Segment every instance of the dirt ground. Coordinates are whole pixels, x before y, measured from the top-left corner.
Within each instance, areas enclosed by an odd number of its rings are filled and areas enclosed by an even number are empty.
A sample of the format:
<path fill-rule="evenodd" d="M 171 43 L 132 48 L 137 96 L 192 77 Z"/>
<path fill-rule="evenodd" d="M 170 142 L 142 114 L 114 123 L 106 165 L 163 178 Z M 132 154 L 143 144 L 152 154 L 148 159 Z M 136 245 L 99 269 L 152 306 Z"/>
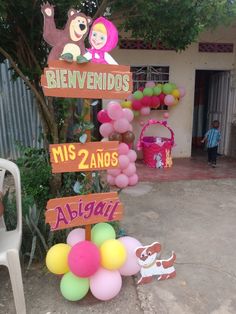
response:
<path fill-rule="evenodd" d="M 68 302 L 60 295 L 59 286 L 60 279 L 48 273 L 42 265 L 34 265 L 31 270 L 27 272 L 23 269 L 24 284 L 27 309 L 27 313 L 38 314 L 46 314 L 55 313 L 59 314 L 90 313 L 102 314 L 115 313 L 128 313 L 191 314 L 236 314 L 236 273 L 235 268 L 236 254 L 234 250 L 236 246 L 235 228 L 236 222 L 236 179 L 222 179 L 220 180 L 202 180 L 153 183 L 143 182 L 134 187 L 123 190 L 120 197 L 125 207 L 124 219 L 122 223 L 128 235 L 136 237 L 145 245 L 158 241 L 162 244 L 163 258 L 168 257 L 173 249 L 177 256 L 176 266 L 177 278 L 160 282 L 154 279 L 152 283 L 141 286 L 136 285 L 137 277 L 124 278 L 121 292 L 117 297 L 108 302 L 99 302 L 90 295 L 80 302 Z M 15 313 L 10 283 L 6 268 L 0 267 L 0 314 L 11 314 Z"/>

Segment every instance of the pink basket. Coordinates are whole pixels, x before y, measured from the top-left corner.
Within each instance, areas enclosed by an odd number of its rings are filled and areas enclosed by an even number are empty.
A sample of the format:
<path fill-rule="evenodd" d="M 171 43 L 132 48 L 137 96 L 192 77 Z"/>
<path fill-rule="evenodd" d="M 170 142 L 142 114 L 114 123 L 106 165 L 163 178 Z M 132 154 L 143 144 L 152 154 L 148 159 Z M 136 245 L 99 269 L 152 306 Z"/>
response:
<path fill-rule="evenodd" d="M 137 150 L 143 150 L 143 159 L 145 164 L 152 168 L 164 168 L 171 167 L 173 163 L 171 153 L 172 148 L 174 144 L 174 133 L 172 129 L 168 126 L 166 121 L 150 120 L 143 126 L 140 136 L 139 140 L 137 144 Z M 150 136 L 144 136 L 144 132 L 149 126 L 154 124 L 158 124 L 168 129 L 171 134 L 171 138 L 160 137 Z"/>

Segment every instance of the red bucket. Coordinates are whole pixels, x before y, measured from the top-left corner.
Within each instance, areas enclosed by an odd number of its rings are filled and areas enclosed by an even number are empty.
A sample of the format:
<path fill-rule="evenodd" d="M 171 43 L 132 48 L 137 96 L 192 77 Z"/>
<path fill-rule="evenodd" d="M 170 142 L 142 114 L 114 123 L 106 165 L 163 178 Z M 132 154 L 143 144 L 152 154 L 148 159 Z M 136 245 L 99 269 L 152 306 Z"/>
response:
<path fill-rule="evenodd" d="M 171 153 L 172 148 L 174 144 L 174 133 L 172 129 L 168 126 L 166 121 L 150 120 L 143 126 L 137 146 L 137 150 L 143 150 L 143 159 L 145 164 L 152 168 L 164 168 L 171 167 L 173 163 Z M 144 132 L 149 126 L 154 124 L 158 124 L 168 129 L 171 134 L 171 138 L 160 137 L 154 136 L 144 136 Z"/>

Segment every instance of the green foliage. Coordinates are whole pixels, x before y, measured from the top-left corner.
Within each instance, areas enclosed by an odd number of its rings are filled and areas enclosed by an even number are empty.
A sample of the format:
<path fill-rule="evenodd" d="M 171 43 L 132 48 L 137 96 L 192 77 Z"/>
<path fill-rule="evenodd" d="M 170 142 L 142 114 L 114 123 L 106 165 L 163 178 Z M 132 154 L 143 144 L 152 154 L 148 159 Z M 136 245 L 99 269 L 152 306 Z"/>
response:
<path fill-rule="evenodd" d="M 87 107 L 83 107 L 83 109 L 81 115 L 79 115 L 76 113 L 74 113 L 73 133 L 73 141 L 78 142 L 80 142 L 80 137 L 87 131 L 89 131 L 93 129 L 94 127 L 93 123 L 89 121 L 86 121 L 86 118 L 85 118 L 88 114 L 88 109 Z"/>
<path fill-rule="evenodd" d="M 45 149 L 40 149 L 28 147 L 24 147 L 19 145 L 21 156 L 17 161 L 17 165 L 19 166 L 21 173 L 21 178 L 23 193 L 27 198 L 28 202 L 31 206 L 35 203 L 39 207 L 44 206 L 47 201 L 50 197 L 50 181 L 52 177 L 50 163 L 48 153 Z"/>
<path fill-rule="evenodd" d="M 223 0 L 195 0 L 191 1 L 187 0 L 151 0 L 147 1 L 139 0 L 119 0 L 114 2 L 114 6 L 112 6 L 112 13 L 117 16 L 121 13 L 123 18 L 121 28 L 126 31 L 130 31 L 133 38 L 144 38 L 146 41 L 155 43 L 159 40 L 167 47 L 177 50 L 182 50 L 197 39 L 199 33 L 206 29 L 213 28 L 219 25 L 231 22 L 236 17 L 236 5 L 235 1 Z"/>

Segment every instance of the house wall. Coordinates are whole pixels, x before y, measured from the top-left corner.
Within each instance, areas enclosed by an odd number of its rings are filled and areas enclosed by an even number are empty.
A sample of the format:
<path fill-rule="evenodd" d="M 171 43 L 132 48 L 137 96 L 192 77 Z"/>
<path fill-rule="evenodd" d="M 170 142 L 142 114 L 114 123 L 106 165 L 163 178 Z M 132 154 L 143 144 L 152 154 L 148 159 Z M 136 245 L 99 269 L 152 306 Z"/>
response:
<path fill-rule="evenodd" d="M 175 135 L 176 145 L 173 150 L 173 157 L 191 157 L 191 151 L 192 133 L 194 100 L 195 76 L 195 69 L 208 70 L 233 70 L 236 59 L 235 51 L 236 37 L 236 25 L 229 27 L 222 27 L 210 32 L 203 33 L 199 38 L 199 42 L 226 43 L 234 43 L 234 53 L 202 53 L 198 52 L 198 43 L 193 44 L 183 52 L 152 50 L 137 50 L 115 49 L 112 54 L 119 64 L 135 65 L 138 66 L 146 65 L 169 66 L 169 80 L 179 86 L 184 86 L 187 92 L 185 96 L 177 106 L 169 109 L 169 115 L 168 124 L 173 128 Z M 134 131 L 137 138 L 141 131 L 140 120 L 144 121 L 150 118 L 162 119 L 163 115 L 163 111 L 152 111 L 151 116 L 147 117 L 142 117 L 134 121 Z M 156 135 L 157 130 L 152 130 L 152 135 Z"/>

